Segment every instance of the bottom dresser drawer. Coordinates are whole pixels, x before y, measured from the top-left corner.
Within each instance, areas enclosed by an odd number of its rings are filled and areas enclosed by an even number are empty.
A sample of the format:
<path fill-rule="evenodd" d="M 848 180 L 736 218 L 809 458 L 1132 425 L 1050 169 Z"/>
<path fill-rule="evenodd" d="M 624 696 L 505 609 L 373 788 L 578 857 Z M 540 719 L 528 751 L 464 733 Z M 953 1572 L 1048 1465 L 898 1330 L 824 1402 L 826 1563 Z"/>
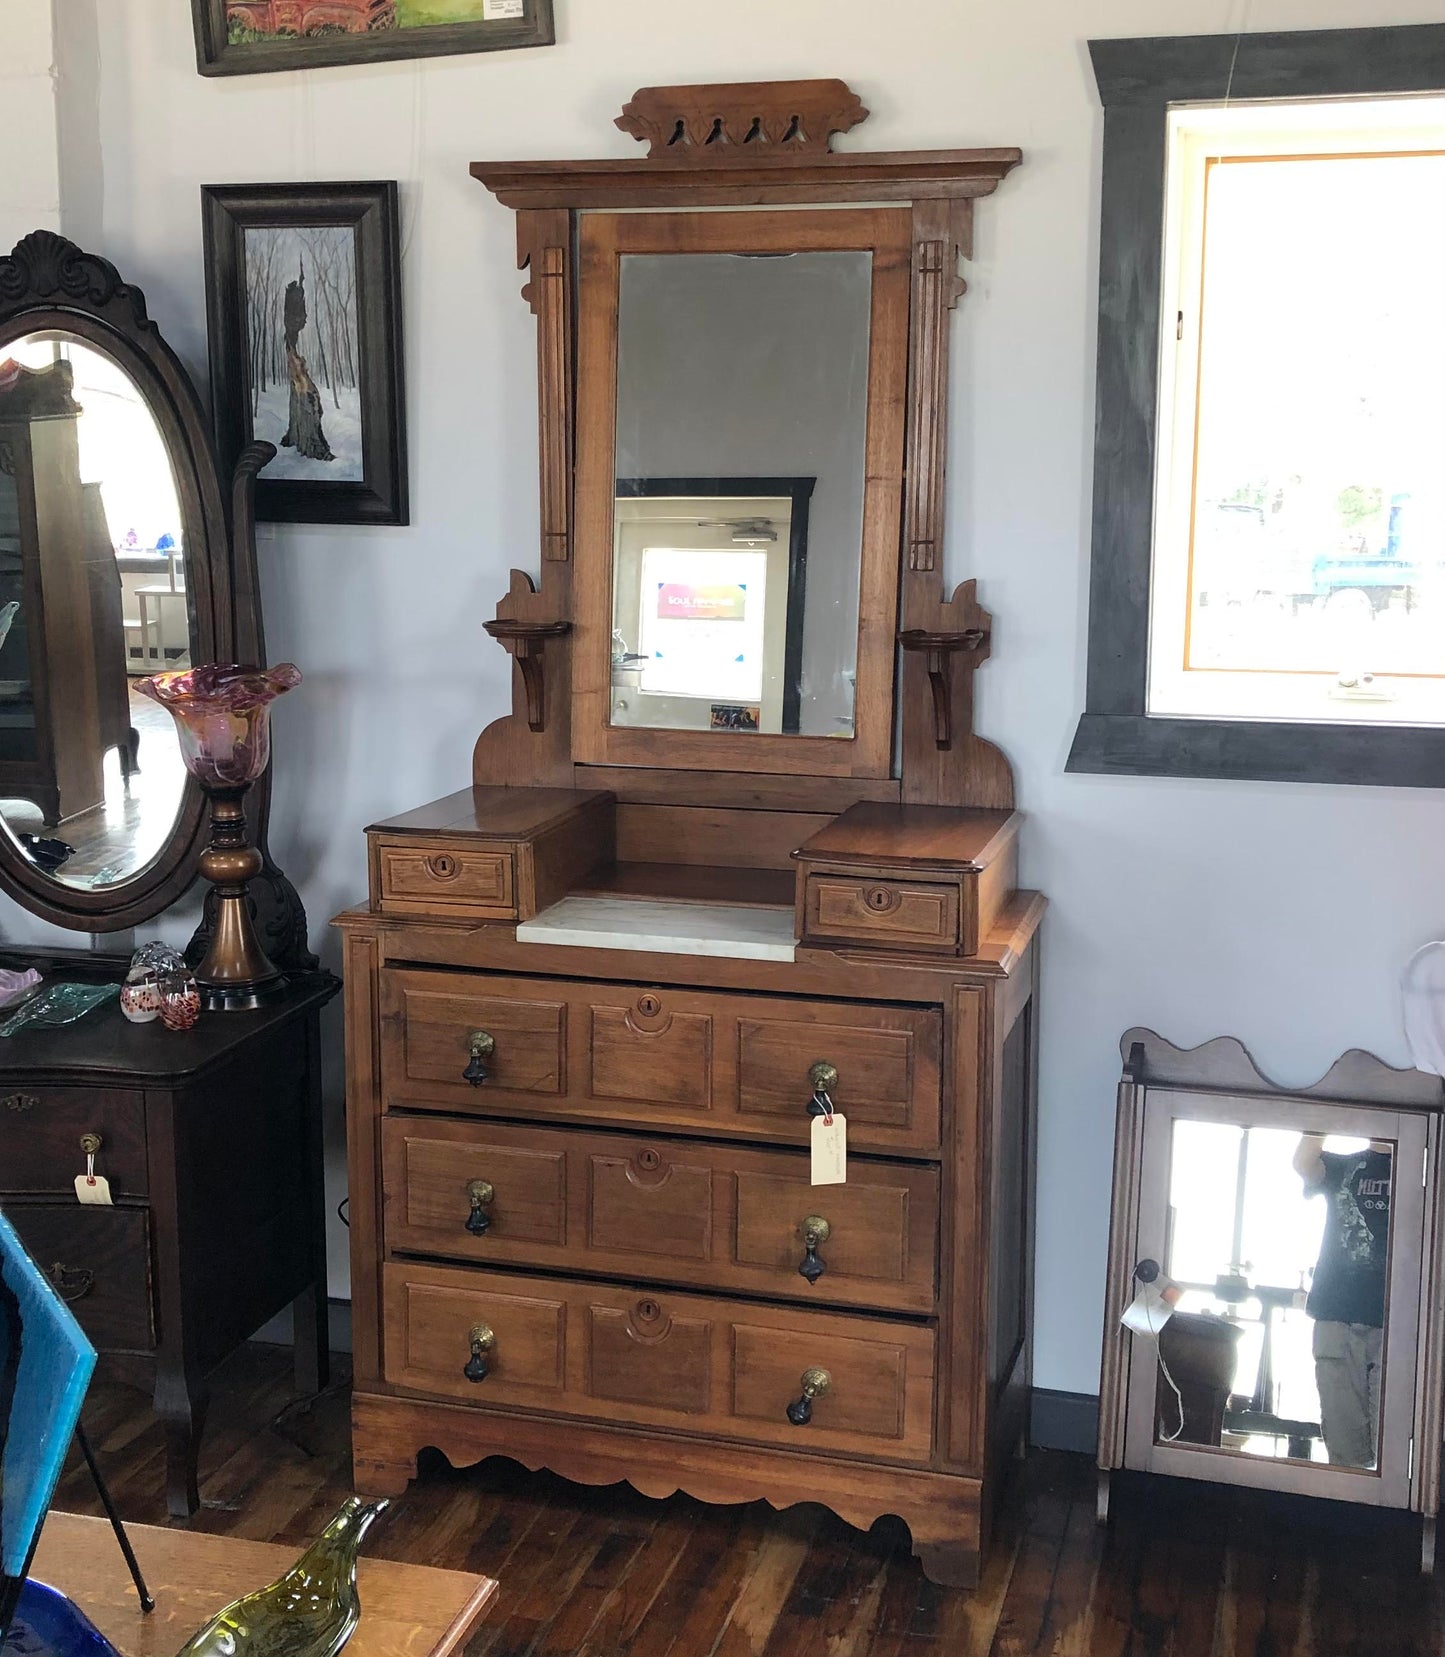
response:
<path fill-rule="evenodd" d="M 385 1378 L 392 1385 L 467 1402 L 522 1406 L 576 1416 L 688 1429 L 711 1436 L 873 1455 L 900 1461 L 926 1462 L 931 1448 L 934 1342 L 931 1329 L 901 1323 L 618 1286 L 406 1265 L 385 1267 Z M 827 1387 L 802 1408 L 804 1371 L 827 1371 Z"/>
<path fill-rule="evenodd" d="M 148 1211 L 143 1209 L 70 1204 L 12 1204 L 5 1211 L 28 1252 L 68 1305 L 92 1343 L 100 1350 L 144 1351 L 153 1347 L 155 1339 L 151 1286 Z"/>

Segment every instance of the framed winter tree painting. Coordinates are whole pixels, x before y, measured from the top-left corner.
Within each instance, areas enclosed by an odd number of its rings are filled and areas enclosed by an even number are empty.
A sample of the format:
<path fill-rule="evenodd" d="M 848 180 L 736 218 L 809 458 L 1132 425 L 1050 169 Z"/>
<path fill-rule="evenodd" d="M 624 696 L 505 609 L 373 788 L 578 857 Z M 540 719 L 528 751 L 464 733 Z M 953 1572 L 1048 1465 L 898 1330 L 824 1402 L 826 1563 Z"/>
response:
<path fill-rule="evenodd" d="M 198 66 L 205 76 L 261 72 L 546 45 L 555 42 L 553 0 L 191 0 Z"/>
<path fill-rule="evenodd" d="M 235 185 L 203 187 L 210 372 L 218 458 L 226 475 L 247 443 L 264 439 L 278 451 L 256 478 L 256 516 L 268 521 L 403 524 L 408 523 L 399 270 L 398 195 L 394 181 L 311 185 Z"/>

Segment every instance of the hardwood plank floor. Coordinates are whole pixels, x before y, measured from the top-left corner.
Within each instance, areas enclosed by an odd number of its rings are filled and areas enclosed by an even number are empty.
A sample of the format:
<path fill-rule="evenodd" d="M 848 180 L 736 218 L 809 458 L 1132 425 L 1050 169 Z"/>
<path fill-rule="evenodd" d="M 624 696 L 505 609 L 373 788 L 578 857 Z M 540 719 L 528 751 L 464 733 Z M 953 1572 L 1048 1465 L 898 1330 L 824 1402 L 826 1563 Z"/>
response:
<path fill-rule="evenodd" d="M 372 1534 L 368 1547 L 387 1557 L 488 1573 L 502 1584 L 496 1607 L 467 1649 L 467 1657 L 1249 1657 L 1432 1657 L 1445 1652 L 1445 1581 L 1417 1575 L 1418 1520 L 1328 1504 L 1166 1481 L 1118 1483 L 1110 1528 L 1094 1525 L 1094 1469 L 1084 1458 L 1034 1451 L 1018 1471 L 978 1593 L 969 1595 L 928 1584 L 910 1553 L 904 1526 L 886 1518 L 865 1535 L 808 1503 L 778 1514 L 763 1504 L 717 1509 L 682 1496 L 654 1503 L 623 1486 L 586 1488 L 500 1460 L 458 1473 L 437 1456 Z M 302 1407 L 291 1404 L 289 1353 L 253 1345 L 217 1374 L 201 1466 L 204 1506 L 191 1523 L 208 1531 L 303 1546 L 350 1489 L 345 1385 Z M 164 1524 L 162 1437 L 139 1393 L 102 1381 L 92 1386 L 85 1419 L 124 1516 Z M 84 1468 L 71 1462 L 56 1499 L 58 1508 L 98 1512 Z"/>

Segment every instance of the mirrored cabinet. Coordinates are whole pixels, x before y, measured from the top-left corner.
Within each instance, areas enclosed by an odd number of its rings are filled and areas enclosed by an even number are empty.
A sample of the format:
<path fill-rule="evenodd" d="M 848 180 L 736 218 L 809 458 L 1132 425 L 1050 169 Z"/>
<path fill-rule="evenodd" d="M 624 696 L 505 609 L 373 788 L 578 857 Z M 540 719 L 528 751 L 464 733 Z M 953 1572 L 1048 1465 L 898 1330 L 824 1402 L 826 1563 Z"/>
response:
<path fill-rule="evenodd" d="M 975 208 L 1021 159 L 1014 149 L 875 154 L 830 145 L 867 112 L 842 82 L 643 89 L 617 123 L 650 146 L 644 159 L 476 164 L 474 175 L 515 217 L 526 296 L 537 319 L 542 541 L 537 573 L 517 570 L 486 631 L 515 657 L 514 711 L 480 733 L 468 787 L 371 828 L 369 902 L 345 915 L 356 1483 L 366 1493 L 399 1493 L 429 1445 L 460 1467 L 500 1453 L 578 1480 L 726 1501 L 824 1502 L 857 1526 L 899 1514 L 935 1581 L 974 1583 L 1002 1477 L 1023 1435 L 1029 1391 L 1037 971 L 1043 899 L 1018 885 L 1019 820 L 1008 761 L 972 728 L 972 674 L 989 656 L 990 622 L 969 582 L 945 596 L 940 566 L 950 319 Z"/>
<path fill-rule="evenodd" d="M 1396 1070 L 1367 1054 L 1350 1052 L 1314 1087 L 1286 1090 L 1263 1078 L 1239 1043 L 1224 1038 L 1184 1052 L 1149 1031 L 1132 1030 L 1124 1037 L 1101 1400 L 1101 1517 L 1108 1513 L 1110 1473 L 1123 1468 L 1415 1511 L 1424 1515 L 1423 1559 L 1432 1566 L 1441 1463 L 1445 1190 L 1440 1163 L 1445 1084 L 1420 1070 Z"/>

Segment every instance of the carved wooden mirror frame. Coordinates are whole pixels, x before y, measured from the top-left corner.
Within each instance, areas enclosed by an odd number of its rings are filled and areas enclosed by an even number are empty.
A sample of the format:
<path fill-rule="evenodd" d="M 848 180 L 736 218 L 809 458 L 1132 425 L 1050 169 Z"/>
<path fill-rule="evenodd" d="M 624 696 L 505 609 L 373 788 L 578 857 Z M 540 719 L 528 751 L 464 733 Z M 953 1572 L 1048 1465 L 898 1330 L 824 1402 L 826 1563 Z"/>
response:
<path fill-rule="evenodd" d="M 770 773 L 838 809 L 863 798 L 1011 808 L 1013 780 L 1002 752 L 973 734 L 972 670 L 988 656 L 990 623 L 967 581 L 945 600 L 940 589 L 950 313 L 965 289 L 958 264 L 971 253 L 973 200 L 992 192 L 1022 157 L 1018 149 L 834 153 L 830 141 L 867 117 L 860 99 L 840 80 L 640 89 L 615 124 L 650 145 L 647 158 L 473 164 L 472 174 L 517 216 L 518 260 L 530 275 L 523 292 L 538 320 L 542 562 L 540 586 L 518 569 L 487 630 L 515 656 L 515 712 L 484 730 L 473 755 L 475 781 L 628 788 L 644 773 L 653 795 L 725 802 L 743 776 Z M 903 396 L 902 473 L 869 493 L 863 576 L 856 740 L 604 728 L 611 557 L 598 561 L 601 516 L 613 500 L 611 420 L 577 457 L 579 355 L 616 346 L 578 338 L 579 224 L 582 213 L 681 212 L 707 208 L 798 209 L 839 205 L 876 210 L 855 215 L 901 230 L 896 304 L 900 344 L 906 282 L 906 364 L 896 364 L 897 389 L 884 385 L 889 368 L 870 360 L 869 459 L 883 393 Z M 822 214 L 740 213 L 740 222 L 776 218 L 774 247 L 791 247 Z M 698 234 L 726 238 L 726 217 L 698 214 L 694 224 L 721 226 Z M 896 647 L 904 651 L 896 705 L 893 690 Z M 576 558 L 585 533 L 590 559 Z"/>

